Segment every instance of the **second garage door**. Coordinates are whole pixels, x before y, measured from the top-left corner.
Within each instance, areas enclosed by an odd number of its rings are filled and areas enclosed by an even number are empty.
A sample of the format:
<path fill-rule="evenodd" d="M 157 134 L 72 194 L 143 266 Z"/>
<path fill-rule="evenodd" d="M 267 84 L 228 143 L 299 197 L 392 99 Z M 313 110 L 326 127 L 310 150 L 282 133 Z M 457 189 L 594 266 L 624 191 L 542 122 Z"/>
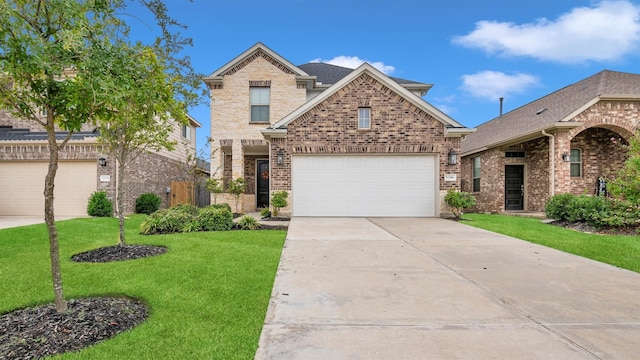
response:
<path fill-rule="evenodd" d="M 48 162 L 11 162 L 0 162 L 0 215 L 7 215 L 44 216 L 44 197 L 43 193 L 45 178 L 48 168 Z M 97 172 L 95 161 L 86 162 L 82 161 L 74 162 L 70 161 L 66 162 L 62 161 L 59 166 L 55 181 L 55 194 L 54 207 L 56 215 L 73 216 L 82 216 L 87 214 L 86 209 L 89 196 L 96 190 Z"/>
<path fill-rule="evenodd" d="M 348 216 L 361 217 L 365 216 L 414 217 L 430 217 L 436 215 L 436 201 L 437 181 L 436 156 L 430 155 L 415 156 L 411 155 L 322 155 L 318 156 L 298 155 L 292 158 L 292 216 Z"/>

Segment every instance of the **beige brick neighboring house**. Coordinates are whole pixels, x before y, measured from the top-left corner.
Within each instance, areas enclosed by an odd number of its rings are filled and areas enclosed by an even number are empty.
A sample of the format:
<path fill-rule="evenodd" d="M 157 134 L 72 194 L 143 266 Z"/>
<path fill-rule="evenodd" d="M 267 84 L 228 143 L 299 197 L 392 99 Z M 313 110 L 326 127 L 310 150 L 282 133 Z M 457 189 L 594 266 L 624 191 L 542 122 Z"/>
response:
<path fill-rule="evenodd" d="M 635 133 L 640 125 L 640 75 L 605 70 L 543 97 L 481 125 L 462 142 L 462 189 L 474 193 L 478 202 L 477 210 L 491 212 L 518 211 L 541 212 L 551 195 L 563 193 L 584 194 L 595 194 L 600 178 L 606 177 L 621 168 L 626 158 L 626 151 L 620 147 Z"/>
<path fill-rule="evenodd" d="M 27 121 L 14 118 L 5 112 L 0 112 L 0 215 L 44 216 L 44 200 L 43 191 L 49 156 L 46 133 L 39 125 L 32 121 Z M 59 167 L 55 182 L 55 211 L 57 216 L 85 216 L 89 195 L 98 190 L 105 190 L 111 199 L 115 199 L 116 163 L 98 143 L 98 133 L 89 125 L 85 125 L 81 132 L 75 133 L 70 141 L 60 152 Z M 201 126 L 195 119 L 191 118 L 188 126 L 175 123 L 172 138 L 179 143 L 174 151 L 163 151 L 139 156 L 129 167 L 127 180 L 124 185 L 125 211 L 129 213 L 135 211 L 135 200 L 141 193 L 150 192 L 158 194 L 163 201 L 162 206 L 167 208 L 173 195 L 169 190 L 172 182 L 187 180 L 180 164 L 186 160 L 187 151 L 195 153 L 195 129 Z M 67 135 L 61 131 L 57 136 L 61 139 Z"/>
<path fill-rule="evenodd" d="M 289 207 L 284 211 L 295 216 L 439 216 L 442 208 L 443 192 L 460 187 L 460 163 L 449 164 L 449 154 L 459 154 L 461 137 L 474 131 L 461 125 L 422 99 L 432 85 L 387 76 L 366 63 L 354 70 L 322 63 L 294 65 L 261 43 L 257 43 L 203 80 L 211 90 L 211 136 L 213 140 L 212 175 L 223 178 L 225 182 L 238 177 L 245 178 L 247 184 L 241 211 L 252 211 L 269 204 L 270 194 L 283 190 L 289 192 Z"/>

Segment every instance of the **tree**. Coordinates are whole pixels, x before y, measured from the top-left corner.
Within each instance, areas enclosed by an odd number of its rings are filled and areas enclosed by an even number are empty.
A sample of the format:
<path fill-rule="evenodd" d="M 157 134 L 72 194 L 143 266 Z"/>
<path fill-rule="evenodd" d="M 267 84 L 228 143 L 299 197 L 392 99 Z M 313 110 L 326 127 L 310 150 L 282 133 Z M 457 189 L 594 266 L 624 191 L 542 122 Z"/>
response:
<path fill-rule="evenodd" d="M 128 2 L 139 3 L 152 14 L 161 30 L 152 47 L 154 53 L 167 76 L 167 83 L 173 84 L 174 99 L 186 106 L 199 96 L 192 91 L 201 79 L 191 68 L 187 57 L 179 57 L 180 49 L 192 42 L 172 31 L 172 27 L 180 25 L 168 16 L 166 7 L 161 0 L 5 0 L 0 3 L 0 106 L 16 117 L 37 123 L 46 130 L 49 155 L 49 163 L 43 191 L 45 202 L 44 212 L 49 238 L 52 278 L 56 310 L 63 313 L 66 309 L 59 256 L 59 244 L 54 211 L 54 182 L 58 167 L 59 152 L 69 141 L 73 133 L 82 129 L 85 124 L 95 123 L 99 119 L 111 119 L 128 99 L 131 82 L 122 82 L 122 77 L 113 78 L 110 69 L 124 55 L 140 49 L 118 40 L 129 33 L 129 26 L 115 14 L 122 14 Z M 149 54 L 147 65 L 154 63 Z"/>
<path fill-rule="evenodd" d="M 462 215 L 462 210 L 468 208 L 472 207 L 476 205 L 476 200 L 472 193 L 458 191 L 454 189 L 449 189 L 444 199 L 446 204 L 451 207 L 454 215 L 456 219 L 460 219 Z"/>
<path fill-rule="evenodd" d="M 286 191 L 280 191 L 275 193 L 274 193 L 272 198 L 271 200 L 271 204 L 274 210 L 273 211 L 273 216 L 277 218 L 279 214 L 281 208 L 286 207 L 288 204 L 287 200 L 288 196 L 288 192 Z"/>
<path fill-rule="evenodd" d="M 228 182 L 227 191 L 234 196 L 235 202 L 235 207 L 236 213 L 239 213 L 238 208 L 239 200 L 241 195 L 244 193 L 245 189 L 245 180 L 242 178 L 237 178 Z"/>
<path fill-rule="evenodd" d="M 640 133 L 636 133 L 636 135 L 630 138 L 628 145 L 622 145 L 627 151 L 627 159 L 624 164 L 623 168 L 616 172 L 615 176 L 611 179 L 609 179 L 609 189 L 611 194 L 625 199 L 633 203 L 638 204 L 640 203 L 640 139 L 639 137 Z"/>
<path fill-rule="evenodd" d="M 217 178 L 212 177 L 206 180 L 206 187 L 209 192 L 213 194 L 214 204 L 217 204 L 217 197 L 219 194 L 224 192 L 223 184 L 221 180 Z"/>

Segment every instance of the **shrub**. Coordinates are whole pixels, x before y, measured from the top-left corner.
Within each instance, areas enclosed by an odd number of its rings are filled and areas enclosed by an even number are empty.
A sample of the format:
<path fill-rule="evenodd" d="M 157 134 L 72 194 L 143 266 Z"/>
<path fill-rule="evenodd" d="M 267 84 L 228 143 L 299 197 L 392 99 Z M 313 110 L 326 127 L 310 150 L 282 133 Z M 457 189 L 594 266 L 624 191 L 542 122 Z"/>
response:
<path fill-rule="evenodd" d="M 240 229 L 245 230 L 255 230 L 259 228 L 259 222 L 253 217 L 248 215 L 244 215 L 238 220 L 237 224 Z"/>
<path fill-rule="evenodd" d="M 208 206 L 208 207 L 200 209 L 198 216 L 198 220 L 200 225 L 203 230 L 210 231 L 221 231 L 230 230 L 233 226 L 233 214 L 229 210 L 225 209 Z"/>
<path fill-rule="evenodd" d="M 233 195 L 235 200 L 235 212 L 238 213 L 238 206 L 240 198 L 240 196 L 244 193 L 245 189 L 245 180 L 242 178 L 236 178 L 235 180 L 229 181 L 227 191 Z"/>
<path fill-rule="evenodd" d="M 448 206 L 451 207 L 454 215 L 458 219 L 460 219 L 462 215 L 462 210 L 468 208 L 475 206 L 476 202 L 475 198 L 472 193 L 458 191 L 450 188 L 445 196 L 445 201 Z"/>
<path fill-rule="evenodd" d="M 110 217 L 113 212 L 113 203 L 109 200 L 105 191 L 97 191 L 92 193 L 89 199 L 87 207 L 87 212 L 89 216 L 100 217 Z"/>
<path fill-rule="evenodd" d="M 171 208 L 172 211 L 186 213 L 195 216 L 197 215 L 199 210 L 197 206 L 190 204 L 185 203 L 183 204 L 178 204 Z"/>
<path fill-rule="evenodd" d="M 149 215 L 159 210 L 161 202 L 161 198 L 157 195 L 153 193 L 143 193 L 136 199 L 135 206 L 135 212 L 141 214 L 145 214 Z"/>
<path fill-rule="evenodd" d="M 220 203 L 222 204 L 212 204 L 208 206 L 213 208 L 220 209 L 225 209 L 229 211 L 230 212 L 232 212 L 231 207 L 229 204 L 225 203 Z"/>
<path fill-rule="evenodd" d="M 273 215 L 274 217 L 278 217 L 281 208 L 286 207 L 288 203 L 287 200 L 288 196 L 288 192 L 286 191 L 281 191 L 274 193 L 272 198 L 271 200 L 271 204 L 273 207 Z"/>
<path fill-rule="evenodd" d="M 196 221 L 195 217 L 190 213 L 183 211 L 177 211 L 173 209 L 165 210 L 160 210 L 150 215 L 141 225 L 141 233 L 146 235 L 153 234 L 166 234 L 183 232 L 188 223 Z"/>
<path fill-rule="evenodd" d="M 572 202 L 575 195 L 567 193 L 556 195 L 549 199 L 545 206 L 545 215 L 549 218 L 561 221 L 565 221 L 568 220 L 568 204 Z"/>
<path fill-rule="evenodd" d="M 260 209 L 260 214 L 262 218 L 267 218 L 271 216 L 271 212 L 269 208 L 267 207 Z"/>

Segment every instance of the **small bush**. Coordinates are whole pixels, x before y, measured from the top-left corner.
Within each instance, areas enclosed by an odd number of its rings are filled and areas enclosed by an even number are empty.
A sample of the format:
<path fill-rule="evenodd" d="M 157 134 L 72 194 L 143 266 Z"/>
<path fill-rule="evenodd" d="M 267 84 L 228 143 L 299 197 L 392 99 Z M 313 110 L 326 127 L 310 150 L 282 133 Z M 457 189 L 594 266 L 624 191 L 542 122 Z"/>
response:
<path fill-rule="evenodd" d="M 280 191 L 275 193 L 274 193 L 271 200 L 271 204 L 273 207 L 273 215 L 274 217 L 278 217 L 281 208 L 285 208 L 288 204 L 287 200 L 288 196 L 288 192 L 286 191 Z"/>
<path fill-rule="evenodd" d="M 545 215 L 549 218 L 561 221 L 567 221 L 569 216 L 568 211 L 568 204 L 572 202 L 575 196 L 576 195 L 566 193 L 564 194 L 559 194 L 554 196 L 549 200 L 545 206 Z"/>
<path fill-rule="evenodd" d="M 462 210 L 468 208 L 472 207 L 476 205 L 476 200 L 473 194 L 467 192 L 463 192 L 452 189 L 450 189 L 445 196 L 445 202 L 450 208 L 451 206 L 454 216 L 458 219 L 460 219 L 462 215 Z"/>
<path fill-rule="evenodd" d="M 196 221 L 195 217 L 187 212 L 172 210 L 173 209 L 168 210 L 160 210 L 150 215 L 141 225 L 141 233 L 146 235 L 155 234 L 166 234 L 183 232 L 188 223 Z"/>
<path fill-rule="evenodd" d="M 109 200 L 105 191 L 96 191 L 90 196 L 87 207 L 87 212 L 89 216 L 100 217 L 110 217 L 113 212 L 113 203 Z"/>
<path fill-rule="evenodd" d="M 271 216 L 271 212 L 269 208 L 267 207 L 260 209 L 260 214 L 262 218 L 267 218 Z"/>
<path fill-rule="evenodd" d="M 238 220 L 237 224 L 240 229 L 245 230 L 255 230 L 259 228 L 259 224 L 257 220 L 253 217 L 248 215 L 244 215 Z"/>
<path fill-rule="evenodd" d="M 178 204 L 171 208 L 172 211 L 180 212 L 190 214 L 194 216 L 198 215 L 199 209 L 197 206 L 190 204 L 183 203 L 185 204 Z"/>
<path fill-rule="evenodd" d="M 230 210 L 209 206 L 208 207 L 200 209 L 198 216 L 198 220 L 202 229 L 206 231 L 221 231 L 230 230 L 233 226 L 233 215 Z"/>
<path fill-rule="evenodd" d="M 135 212 L 141 214 L 145 214 L 149 215 L 159 210 L 161 202 L 161 198 L 154 193 L 143 193 L 136 199 L 135 206 Z"/>
<path fill-rule="evenodd" d="M 231 210 L 231 206 L 227 203 L 223 203 L 219 204 L 212 204 L 208 206 L 213 208 L 220 209 L 225 209 L 229 211 L 229 212 L 233 211 Z"/>

